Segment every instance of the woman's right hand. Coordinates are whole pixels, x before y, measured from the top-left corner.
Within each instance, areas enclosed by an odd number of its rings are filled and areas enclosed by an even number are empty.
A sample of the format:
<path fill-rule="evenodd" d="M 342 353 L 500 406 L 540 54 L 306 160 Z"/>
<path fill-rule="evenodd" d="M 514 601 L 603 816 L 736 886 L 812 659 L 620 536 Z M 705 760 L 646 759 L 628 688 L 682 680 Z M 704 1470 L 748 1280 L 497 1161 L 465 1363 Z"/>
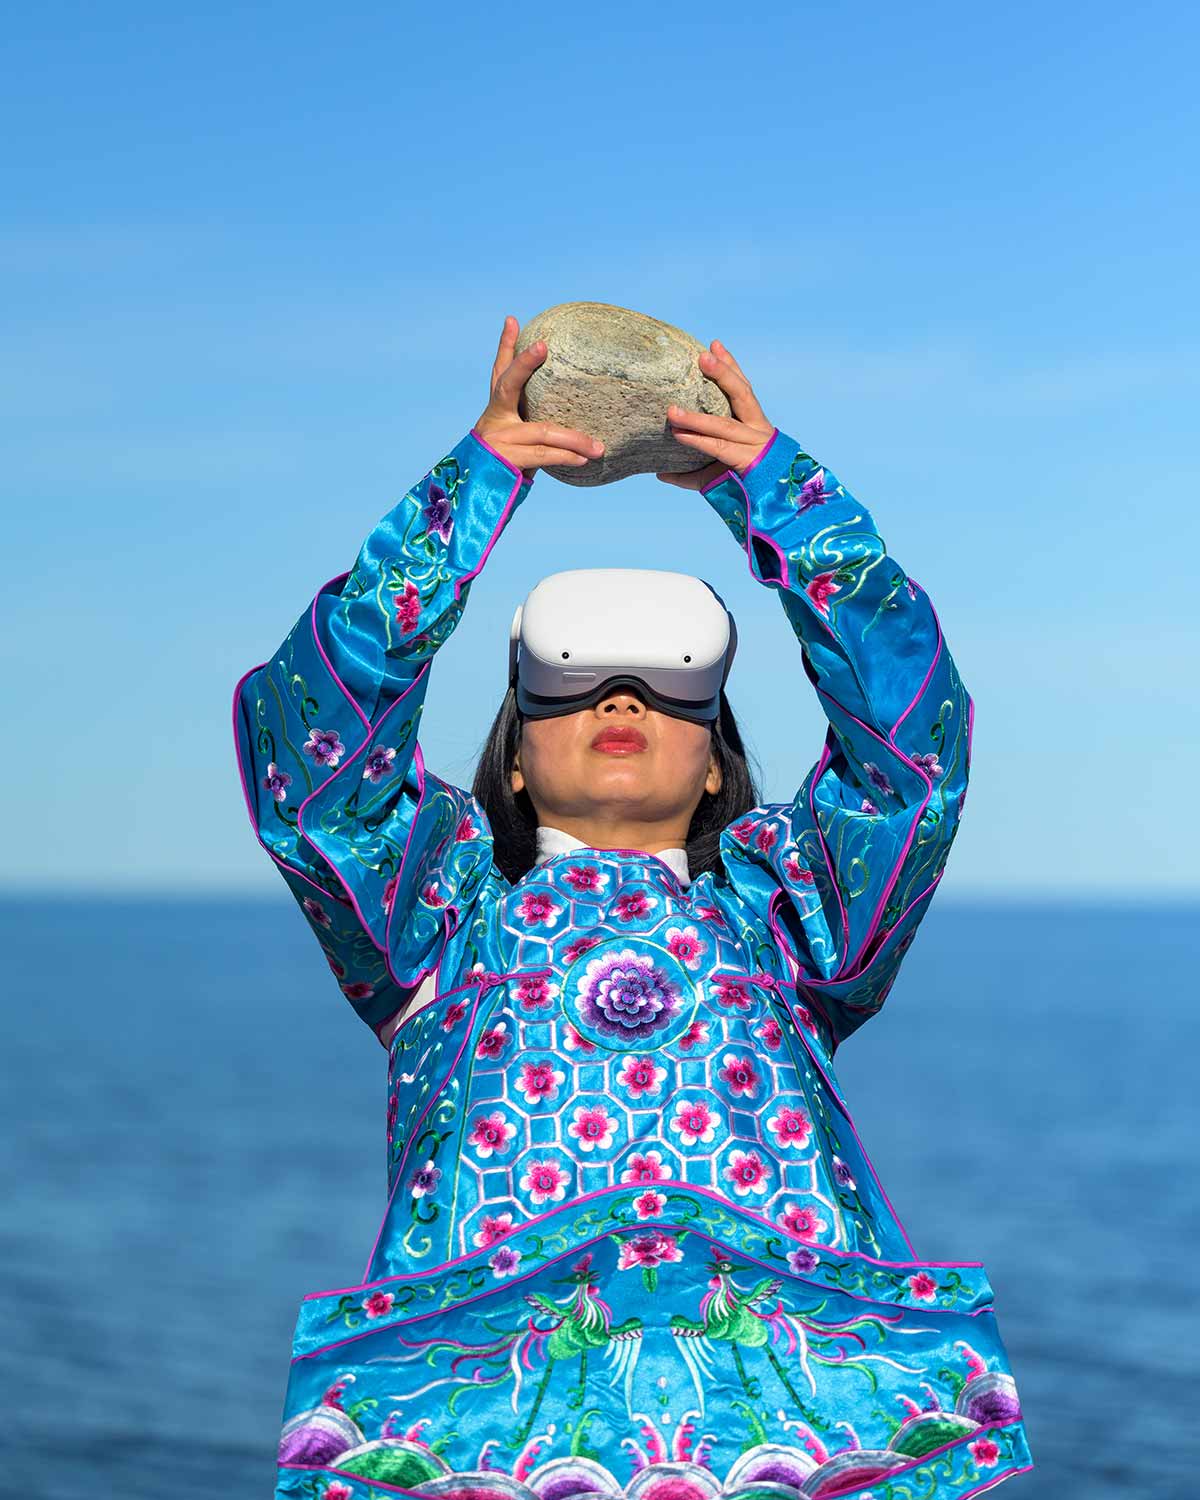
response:
<path fill-rule="evenodd" d="M 580 465 L 603 454 L 604 448 L 602 443 L 583 432 L 549 423 L 524 422 L 519 415 L 519 403 L 526 381 L 547 355 L 546 344 L 540 340 L 517 356 L 513 354 L 520 328 L 517 319 L 511 315 L 506 317 L 491 375 L 491 398 L 473 430 L 506 459 L 521 469 L 530 481 L 539 467 L 563 464 Z"/>

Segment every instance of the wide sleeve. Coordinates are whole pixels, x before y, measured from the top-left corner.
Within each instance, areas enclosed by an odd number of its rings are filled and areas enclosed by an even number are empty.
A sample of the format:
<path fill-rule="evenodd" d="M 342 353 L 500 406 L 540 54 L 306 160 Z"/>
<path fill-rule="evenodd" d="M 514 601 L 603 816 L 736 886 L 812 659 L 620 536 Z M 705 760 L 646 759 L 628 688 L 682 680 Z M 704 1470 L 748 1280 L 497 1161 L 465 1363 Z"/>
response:
<path fill-rule="evenodd" d="M 427 772 L 416 734 L 432 660 L 457 624 L 476 573 L 533 483 L 472 430 L 384 516 L 365 539 L 352 569 L 323 585 L 270 660 L 250 669 L 236 685 L 233 701 L 234 739 L 246 802 L 253 829 L 299 904 L 344 992 L 361 1018 L 377 1032 L 433 968 L 492 867 L 492 836 L 485 813 L 475 797 Z"/>
<path fill-rule="evenodd" d="M 721 836 L 722 866 L 740 901 L 758 916 L 790 958 L 800 994 L 828 1024 L 832 1049 L 881 1007 L 942 875 L 963 809 L 969 766 L 973 710 L 927 593 L 888 552 L 870 513 L 836 478 L 778 428 L 744 476 L 730 469 L 702 492 L 742 546 L 755 579 L 775 589 L 800 646 L 802 664 L 830 723 L 822 752 L 790 804 L 764 804 L 730 825 Z M 779 688 L 789 690 L 788 675 L 780 673 Z"/>

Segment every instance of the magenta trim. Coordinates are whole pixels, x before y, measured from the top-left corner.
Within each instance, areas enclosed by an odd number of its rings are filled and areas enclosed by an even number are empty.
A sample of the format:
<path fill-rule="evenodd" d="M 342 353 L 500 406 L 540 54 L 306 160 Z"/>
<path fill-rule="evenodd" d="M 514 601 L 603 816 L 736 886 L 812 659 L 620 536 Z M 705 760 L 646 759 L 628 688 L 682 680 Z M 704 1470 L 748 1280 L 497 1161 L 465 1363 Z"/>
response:
<path fill-rule="evenodd" d="M 848 916 L 828 844 L 820 827 L 815 808 L 815 792 L 817 785 L 833 758 L 828 734 L 822 746 L 822 753 L 814 770 L 809 779 L 809 813 L 811 824 L 816 833 L 822 850 L 831 887 L 837 899 L 840 918 L 842 938 L 841 948 L 848 953 L 850 940 L 850 929 Z M 834 970 L 835 977 L 843 965 Z M 829 734 L 836 733 L 830 725 Z"/>
<path fill-rule="evenodd" d="M 785 589 L 790 587 L 790 573 L 788 568 L 786 554 L 773 537 L 754 528 L 749 521 L 749 499 L 747 494 L 747 550 L 748 562 L 753 560 L 753 543 L 756 539 L 769 547 L 775 555 L 779 566 L 779 578 L 760 580 L 768 584 L 775 583 Z"/>
<path fill-rule="evenodd" d="M 756 456 L 747 467 L 744 473 L 749 474 L 765 457 L 780 434 L 780 429 L 776 426 L 767 440 Z M 737 470 L 731 467 L 725 470 L 722 474 L 701 489 L 701 493 L 706 495 L 709 490 L 724 482 L 731 474 L 737 476 Z"/>
<path fill-rule="evenodd" d="M 330 586 L 343 584 L 350 573 L 345 572 L 330 580 L 317 591 L 313 598 L 310 608 L 310 628 L 317 651 L 329 674 L 366 729 L 370 734 L 371 727 L 369 719 L 334 668 L 320 639 L 317 627 L 316 610 L 318 601 Z"/>
<path fill-rule="evenodd" d="M 862 1260 L 870 1265 L 898 1269 L 909 1268 L 986 1269 L 985 1263 L 978 1261 L 939 1262 L 914 1257 L 911 1261 L 891 1261 L 868 1255 L 862 1251 L 817 1244 L 808 1241 L 742 1205 L 733 1205 L 731 1200 L 700 1185 L 668 1181 L 667 1185 L 711 1200 L 724 1208 L 735 1206 L 744 1214 L 775 1234 L 794 1241 L 797 1247 L 806 1246 L 815 1250 L 824 1250 L 835 1256 Z M 368 1290 L 395 1282 L 402 1282 L 428 1276 L 433 1271 L 449 1271 L 478 1255 L 476 1250 L 452 1258 L 436 1266 L 413 1272 L 399 1273 L 369 1281 L 365 1280 L 351 1286 L 321 1290 L 305 1295 L 304 1301 Z M 635 1184 L 615 1184 L 577 1196 L 552 1210 L 521 1222 L 519 1228 L 522 1232 L 595 1199 L 620 1193 L 629 1193 Z M 434 1100 L 432 1096 L 411 1134 L 410 1145 Z M 474 1020 L 473 1014 L 467 1031 Z"/>
<path fill-rule="evenodd" d="M 414 742 L 412 763 L 415 767 L 417 779 L 417 792 L 412 819 L 396 873 L 396 885 L 395 896 L 399 895 L 401 878 L 405 871 L 424 800 L 426 785 L 423 753 L 418 740 Z M 391 927 L 399 902 L 395 898 L 386 916 L 384 927 L 384 942 L 383 949 L 388 969 L 394 981 L 399 982 L 392 967 L 390 956 L 391 952 Z M 421 672 L 427 673 L 431 662 L 427 661 Z M 420 672 L 412 685 L 420 678 Z"/>
<path fill-rule="evenodd" d="M 481 437 L 472 428 L 472 436 L 517 476 L 494 529 L 478 561 L 473 569 L 455 579 L 453 590 L 453 598 L 456 603 L 461 591 L 474 579 L 482 569 L 495 543 L 507 523 L 515 504 L 517 494 L 526 482 L 522 473 L 500 455 Z"/>
<path fill-rule="evenodd" d="M 931 1312 L 952 1311 L 956 1316 L 973 1318 L 994 1312 L 994 1301 L 989 1301 L 970 1312 L 941 1309 L 929 1310 L 915 1303 L 891 1302 L 858 1294 L 845 1288 L 832 1288 L 848 1298 L 878 1306 L 899 1307 L 912 1312 Z M 518 1275 L 504 1278 L 504 1285 L 516 1287 L 525 1281 L 538 1276 L 580 1250 L 598 1243 L 614 1232 L 609 1230 L 583 1241 Z M 356 1333 L 323 1343 L 303 1354 L 293 1355 L 290 1361 L 292 1365 L 317 1358 L 371 1336 L 381 1329 L 368 1327 Z M 719 1248 L 728 1249 L 728 1244 L 686 1222 L 656 1220 L 656 1226 L 679 1232 L 688 1232 Z M 440 1317 L 445 1311 L 445 1307 L 427 1309 L 382 1325 L 385 1329 L 411 1325 L 431 1317 Z M 502 1283 L 496 1283 L 453 1304 L 456 1310 L 493 1295 Z M 777 1266 L 745 1251 L 736 1250 L 738 1256 L 768 1271 L 777 1271 Z M 916 1264 L 925 1270 L 940 1263 L 925 1262 Z M 368 1289 L 364 1286 L 346 1290 L 342 1295 Z M 808 1277 L 800 1276 L 802 1280 L 819 1286 Z M 638 1226 L 624 1226 L 635 1233 Z M 386 1283 L 377 1282 L 370 1285 L 378 1286 Z M 902 1262 L 893 1264 L 906 1265 L 910 1263 Z"/>
<path fill-rule="evenodd" d="M 297 809 L 297 831 L 328 865 L 343 888 L 367 936 L 377 950 L 384 955 L 387 972 L 394 983 L 400 983 L 392 968 L 387 946 L 387 929 L 392 913 L 388 913 L 388 921 L 385 925 L 385 940 L 382 944 L 376 939 L 355 895 L 345 879 L 310 836 L 304 831 L 302 821 L 304 812 L 310 802 L 353 764 L 383 727 L 387 719 L 405 700 L 427 674 L 430 663 L 426 662 L 402 693 L 390 704 L 373 727 L 369 725 L 361 743 L 345 761 L 323 782 L 306 797 Z M 416 825 L 417 807 L 409 833 L 409 840 Z M 405 856 L 409 849 L 406 841 Z M 401 870 L 404 859 L 402 855 Z"/>
<path fill-rule="evenodd" d="M 470 1037 L 482 995 L 482 989 L 465 1021 L 463 1037 L 457 1052 L 439 1083 L 431 1088 L 429 1099 L 414 1124 L 397 1165 L 395 1178 L 387 1200 L 383 1216 L 364 1271 L 364 1284 L 378 1249 L 396 1192 L 404 1178 L 404 1171 L 414 1143 L 418 1138 L 420 1129 L 433 1106 L 438 1102 L 446 1082 L 454 1072 Z"/>
<path fill-rule="evenodd" d="M 281 871 L 302 881 L 327 900 L 340 898 L 331 897 L 331 893 L 306 874 L 290 865 L 272 850 L 263 837 L 259 826 L 257 809 L 252 799 L 241 749 L 239 727 L 241 689 L 249 678 L 267 666 L 269 662 L 263 662 L 248 669 L 237 682 L 233 695 L 233 726 L 235 757 L 239 774 L 239 778 L 252 829 L 259 844 Z"/>
<path fill-rule="evenodd" d="M 916 810 L 907 837 L 880 897 L 870 925 L 856 953 L 852 956 L 848 953 L 844 964 L 835 977 L 844 978 L 855 977 L 846 970 L 852 970 L 854 960 L 864 952 L 874 934 L 888 898 L 898 879 L 921 817 L 932 796 L 933 779 L 897 747 L 847 709 L 834 696 L 818 686 L 817 692 L 836 705 L 838 709 L 897 757 L 925 783 L 927 789 L 924 800 Z M 849 935 L 847 931 L 847 948 L 849 948 Z"/>
<path fill-rule="evenodd" d="M 497 450 L 480 434 L 476 428 L 472 427 L 468 433 L 500 462 L 505 465 L 516 478 L 522 483 L 533 483 L 533 479 L 527 479 L 521 469 Z"/>

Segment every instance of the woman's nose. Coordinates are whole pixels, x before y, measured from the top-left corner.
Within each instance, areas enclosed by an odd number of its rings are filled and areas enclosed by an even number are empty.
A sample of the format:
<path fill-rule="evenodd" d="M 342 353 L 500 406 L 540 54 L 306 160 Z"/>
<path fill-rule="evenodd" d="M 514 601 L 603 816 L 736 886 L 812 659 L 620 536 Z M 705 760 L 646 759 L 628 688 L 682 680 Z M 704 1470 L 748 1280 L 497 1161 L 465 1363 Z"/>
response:
<path fill-rule="evenodd" d="M 607 714 L 626 712 L 638 717 L 646 712 L 645 706 L 641 699 L 632 692 L 622 691 L 610 695 L 601 700 L 599 707 L 602 713 Z"/>

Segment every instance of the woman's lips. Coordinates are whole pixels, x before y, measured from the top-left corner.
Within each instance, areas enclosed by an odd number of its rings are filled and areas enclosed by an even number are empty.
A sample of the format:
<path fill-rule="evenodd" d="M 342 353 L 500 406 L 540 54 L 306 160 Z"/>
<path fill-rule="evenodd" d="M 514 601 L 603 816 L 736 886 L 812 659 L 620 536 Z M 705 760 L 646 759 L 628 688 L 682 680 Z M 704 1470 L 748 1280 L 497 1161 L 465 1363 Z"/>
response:
<path fill-rule="evenodd" d="M 648 747 L 645 738 L 637 729 L 627 728 L 606 728 L 598 733 L 591 742 L 592 748 L 607 753 L 626 754 L 644 751 Z"/>

